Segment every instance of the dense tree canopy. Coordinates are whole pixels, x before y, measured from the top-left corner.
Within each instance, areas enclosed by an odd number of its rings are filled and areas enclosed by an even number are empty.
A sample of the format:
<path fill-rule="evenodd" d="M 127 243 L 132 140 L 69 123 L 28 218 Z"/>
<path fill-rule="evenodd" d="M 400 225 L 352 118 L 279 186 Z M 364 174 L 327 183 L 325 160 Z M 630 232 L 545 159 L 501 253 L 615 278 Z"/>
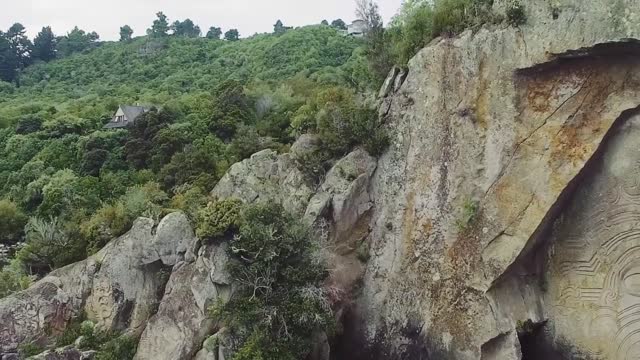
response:
<path fill-rule="evenodd" d="M 201 37 L 201 32 L 200 27 L 194 24 L 192 20 L 187 19 L 181 22 L 176 20 L 171 26 L 171 29 L 174 35 L 188 37 Z"/>
<path fill-rule="evenodd" d="M 170 28 L 168 20 L 166 15 L 162 12 L 158 12 L 156 15 L 157 19 L 153 21 L 152 27 L 147 30 L 148 35 L 155 37 L 162 37 L 167 35 Z"/>

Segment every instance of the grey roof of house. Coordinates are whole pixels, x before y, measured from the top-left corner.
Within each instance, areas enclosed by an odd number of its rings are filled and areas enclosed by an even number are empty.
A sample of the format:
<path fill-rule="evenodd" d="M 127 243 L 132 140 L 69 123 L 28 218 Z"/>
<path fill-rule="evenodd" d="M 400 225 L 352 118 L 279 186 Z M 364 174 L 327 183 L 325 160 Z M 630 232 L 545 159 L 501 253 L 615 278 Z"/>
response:
<path fill-rule="evenodd" d="M 121 110 L 122 109 L 125 116 L 128 121 L 124 122 L 115 122 L 113 118 L 110 122 L 105 125 L 105 128 L 121 128 L 126 127 L 134 121 L 139 116 L 150 109 L 149 107 L 140 106 L 120 105 Z"/>

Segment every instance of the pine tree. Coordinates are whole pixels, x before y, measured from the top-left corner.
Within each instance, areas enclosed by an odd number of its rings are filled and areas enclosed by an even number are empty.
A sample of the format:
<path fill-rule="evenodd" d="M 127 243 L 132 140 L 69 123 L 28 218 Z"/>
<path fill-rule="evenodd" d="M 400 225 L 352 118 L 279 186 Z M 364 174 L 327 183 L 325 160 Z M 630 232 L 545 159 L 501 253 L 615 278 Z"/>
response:
<path fill-rule="evenodd" d="M 37 35 L 34 40 L 33 51 L 33 57 L 41 60 L 47 62 L 56 58 L 56 38 L 52 31 L 51 27 L 48 26 L 43 28 Z"/>

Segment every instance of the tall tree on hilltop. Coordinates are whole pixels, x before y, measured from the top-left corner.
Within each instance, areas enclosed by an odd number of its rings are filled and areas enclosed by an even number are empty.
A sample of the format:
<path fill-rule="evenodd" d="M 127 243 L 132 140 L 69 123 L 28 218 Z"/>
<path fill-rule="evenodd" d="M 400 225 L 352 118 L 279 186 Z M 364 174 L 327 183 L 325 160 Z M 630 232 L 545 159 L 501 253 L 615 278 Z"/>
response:
<path fill-rule="evenodd" d="M 210 27 L 209 30 L 206 35 L 206 38 L 211 39 L 220 39 L 220 38 L 222 34 L 222 29 L 219 27 Z"/>
<path fill-rule="evenodd" d="M 368 59 L 370 71 L 375 77 L 381 83 L 387 75 L 393 64 L 393 60 L 389 50 L 387 38 L 377 3 L 372 0 L 356 0 L 356 15 L 359 19 L 364 21 L 366 27 L 365 32 L 366 54 Z"/>
<path fill-rule="evenodd" d="M 18 67 L 18 62 L 14 52 L 9 41 L 4 33 L 0 30 L 0 80 L 8 82 L 12 82 L 16 76 L 16 70 Z"/>
<path fill-rule="evenodd" d="M 239 33 L 237 29 L 230 29 L 230 30 L 226 32 L 224 36 L 225 40 L 230 41 L 235 41 L 239 40 Z"/>
<path fill-rule="evenodd" d="M 132 28 L 128 25 L 123 25 L 125 26 L 120 27 L 120 40 L 118 41 L 130 41 L 132 38 L 133 32 L 134 32 Z"/>
<path fill-rule="evenodd" d="M 332 20 L 331 26 L 337 29 L 343 30 L 347 30 L 347 27 L 345 22 L 341 19 L 337 19 L 333 21 Z"/>
<path fill-rule="evenodd" d="M 48 26 L 43 28 L 37 35 L 34 39 L 33 52 L 33 57 L 41 60 L 47 62 L 56 58 L 56 38 L 52 31 L 51 27 Z"/>
<path fill-rule="evenodd" d="M 157 19 L 153 21 L 152 27 L 147 30 L 148 35 L 155 37 L 161 37 L 166 36 L 169 29 L 169 25 L 167 17 L 163 12 L 156 13 Z"/>
<path fill-rule="evenodd" d="M 95 32 L 87 33 L 76 26 L 65 36 L 58 38 L 57 43 L 58 41 L 57 49 L 59 54 L 63 57 L 69 56 L 74 53 L 81 52 L 94 47 L 99 39 L 99 35 Z"/>
<path fill-rule="evenodd" d="M 26 34 L 26 30 L 24 26 L 19 23 L 14 23 L 8 30 L 5 35 L 9 42 L 18 62 L 18 67 L 20 70 L 30 64 L 31 58 L 32 45 L 31 41 L 27 38 Z"/>
<path fill-rule="evenodd" d="M 323 25 L 328 26 L 329 24 L 327 20 L 326 19 L 321 21 L 321 25 Z"/>
<path fill-rule="evenodd" d="M 277 20 L 276 24 L 274 26 L 274 32 L 275 34 L 279 34 L 284 33 L 286 29 L 285 28 L 281 20 Z"/>
<path fill-rule="evenodd" d="M 201 37 L 201 31 L 200 27 L 194 24 L 193 21 L 187 18 L 183 22 L 176 21 L 172 24 L 171 29 L 174 35 L 188 37 Z"/>

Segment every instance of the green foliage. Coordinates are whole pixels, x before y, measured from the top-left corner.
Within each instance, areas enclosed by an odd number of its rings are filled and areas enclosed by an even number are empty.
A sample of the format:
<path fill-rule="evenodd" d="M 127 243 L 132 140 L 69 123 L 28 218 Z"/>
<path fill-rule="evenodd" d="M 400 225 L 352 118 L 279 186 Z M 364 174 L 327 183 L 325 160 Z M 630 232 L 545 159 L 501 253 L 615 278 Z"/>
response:
<path fill-rule="evenodd" d="M 345 22 L 341 19 L 336 19 L 331 22 L 331 26 L 337 29 L 342 30 L 347 30 L 347 26 Z"/>
<path fill-rule="evenodd" d="M 238 30 L 236 29 L 231 29 L 224 33 L 224 39 L 228 41 L 238 41 L 240 36 Z"/>
<path fill-rule="evenodd" d="M 321 285 L 327 275 L 324 264 L 316 255 L 316 241 L 312 232 L 301 220 L 287 213 L 279 204 L 259 204 L 246 207 L 242 212 L 239 230 L 231 243 L 230 252 L 235 261 L 230 262 L 229 271 L 241 287 L 226 305 L 219 304 L 212 309 L 212 315 L 229 327 L 240 344 L 234 359 L 299 359 L 307 356 L 312 344 L 312 334 L 317 331 L 331 332 L 334 326 L 329 301 Z"/>
<path fill-rule="evenodd" d="M 51 26 L 43 27 L 34 39 L 33 50 L 32 56 L 37 59 L 47 62 L 53 60 L 56 56 L 56 38 L 52 31 Z"/>
<path fill-rule="evenodd" d="M 173 31 L 173 35 L 179 36 L 190 37 L 201 37 L 201 31 L 199 26 L 195 25 L 191 19 L 187 19 L 181 22 L 176 20 L 171 26 L 171 30 Z"/>
<path fill-rule="evenodd" d="M 471 223 L 476 219 L 479 208 L 479 202 L 475 201 L 469 199 L 464 202 L 461 213 L 460 217 L 456 223 L 460 231 L 466 230 Z"/>
<path fill-rule="evenodd" d="M 133 32 L 134 32 L 132 28 L 128 25 L 123 25 L 125 26 L 120 27 L 120 40 L 118 41 L 130 41 L 132 38 Z"/>
<path fill-rule="evenodd" d="M 95 32 L 88 33 L 80 29 L 76 26 L 67 35 L 60 38 L 57 45 L 57 50 L 61 57 L 65 57 L 94 48 L 96 46 L 100 36 Z"/>
<path fill-rule="evenodd" d="M 242 203 L 239 199 L 226 199 L 224 200 L 210 202 L 199 214 L 197 228 L 196 232 L 198 237 L 203 240 L 212 240 L 223 237 L 224 235 L 236 230 L 238 225 Z"/>
<path fill-rule="evenodd" d="M 162 12 L 156 13 L 157 19 L 153 21 L 152 27 L 147 30 L 147 34 L 153 37 L 162 37 L 166 36 L 169 29 L 169 24 L 166 15 Z"/>
<path fill-rule="evenodd" d="M 84 258 L 85 254 L 85 242 L 69 229 L 65 228 L 65 224 L 58 218 L 43 219 L 35 217 L 30 219 L 25 229 L 26 237 L 26 244 L 18 253 L 16 257 L 22 262 L 34 271 L 43 272 L 75 262 Z"/>
<path fill-rule="evenodd" d="M 129 336 L 110 331 L 100 330 L 90 321 L 86 321 L 83 314 L 69 323 L 62 334 L 56 338 L 55 347 L 62 347 L 73 344 L 79 337 L 83 337 L 78 346 L 80 350 L 97 350 L 95 358 L 105 360 L 128 360 L 133 359 L 137 346 L 137 342 Z"/>
<path fill-rule="evenodd" d="M 25 343 L 19 345 L 18 350 L 19 353 L 21 358 L 26 358 L 32 356 L 37 355 L 44 351 L 43 347 L 35 343 Z"/>
<path fill-rule="evenodd" d="M 0 202 L 0 243 L 11 243 L 20 240 L 23 232 L 23 229 L 28 220 L 27 216 L 17 206 L 14 202 L 3 198 Z"/>
<path fill-rule="evenodd" d="M 527 20 L 526 14 L 525 12 L 524 5 L 518 1 L 513 1 L 510 5 L 506 12 L 507 20 L 510 25 L 515 26 L 519 26 L 525 24 Z"/>
<path fill-rule="evenodd" d="M 24 272 L 24 267 L 20 261 L 14 259 L 10 264 L 0 269 L 0 299 L 9 295 L 15 292 L 23 290 L 29 287 L 34 280 Z"/>
<path fill-rule="evenodd" d="M 131 188 L 114 203 L 105 205 L 99 209 L 86 221 L 80 225 L 81 233 L 88 241 L 88 245 L 87 249 L 88 253 L 93 253 L 97 251 L 110 240 L 125 233 L 131 226 L 136 218 L 143 216 L 158 220 L 162 212 L 163 207 L 168 200 L 167 194 L 162 191 L 157 183 L 148 183 L 143 186 L 135 186 Z"/>
<path fill-rule="evenodd" d="M 307 131 L 319 132 L 318 120 L 326 104 L 315 99 L 329 88 L 366 89 L 370 84 L 363 69 L 364 56 L 358 40 L 343 36 L 332 27 L 319 25 L 292 29 L 278 35 L 262 34 L 238 41 L 213 41 L 203 38 L 155 35 L 118 42 L 98 43 L 97 35 L 75 29 L 59 40 L 57 58 L 47 63 L 37 62 L 21 71 L 19 87 L 4 82 L 0 83 L 0 198 L 12 202 L 17 210 L 32 219 L 26 246 L 17 255 L 31 272 L 39 275 L 96 251 L 113 238 L 126 232 L 138 216 L 150 216 L 156 220 L 168 207 L 184 210 L 194 221 L 207 201 L 207 194 L 230 165 L 266 147 L 285 151 L 297 136 Z M 102 128 L 120 104 L 133 104 L 137 102 L 156 106 L 127 129 L 107 130 Z M 4 43 L 9 54 L 15 58 L 15 46 L 4 35 L 0 37 L 0 58 Z M 292 122 L 302 113 L 310 122 L 292 129 Z M 324 150 L 326 165 L 333 153 Z M 143 189 L 148 182 L 154 183 L 151 189 Z M 20 38 L 17 27 L 14 36 Z"/>
<path fill-rule="evenodd" d="M 214 26 L 210 27 L 206 35 L 206 38 L 214 40 L 219 40 L 222 35 L 222 29 L 219 27 L 212 27 Z"/>

